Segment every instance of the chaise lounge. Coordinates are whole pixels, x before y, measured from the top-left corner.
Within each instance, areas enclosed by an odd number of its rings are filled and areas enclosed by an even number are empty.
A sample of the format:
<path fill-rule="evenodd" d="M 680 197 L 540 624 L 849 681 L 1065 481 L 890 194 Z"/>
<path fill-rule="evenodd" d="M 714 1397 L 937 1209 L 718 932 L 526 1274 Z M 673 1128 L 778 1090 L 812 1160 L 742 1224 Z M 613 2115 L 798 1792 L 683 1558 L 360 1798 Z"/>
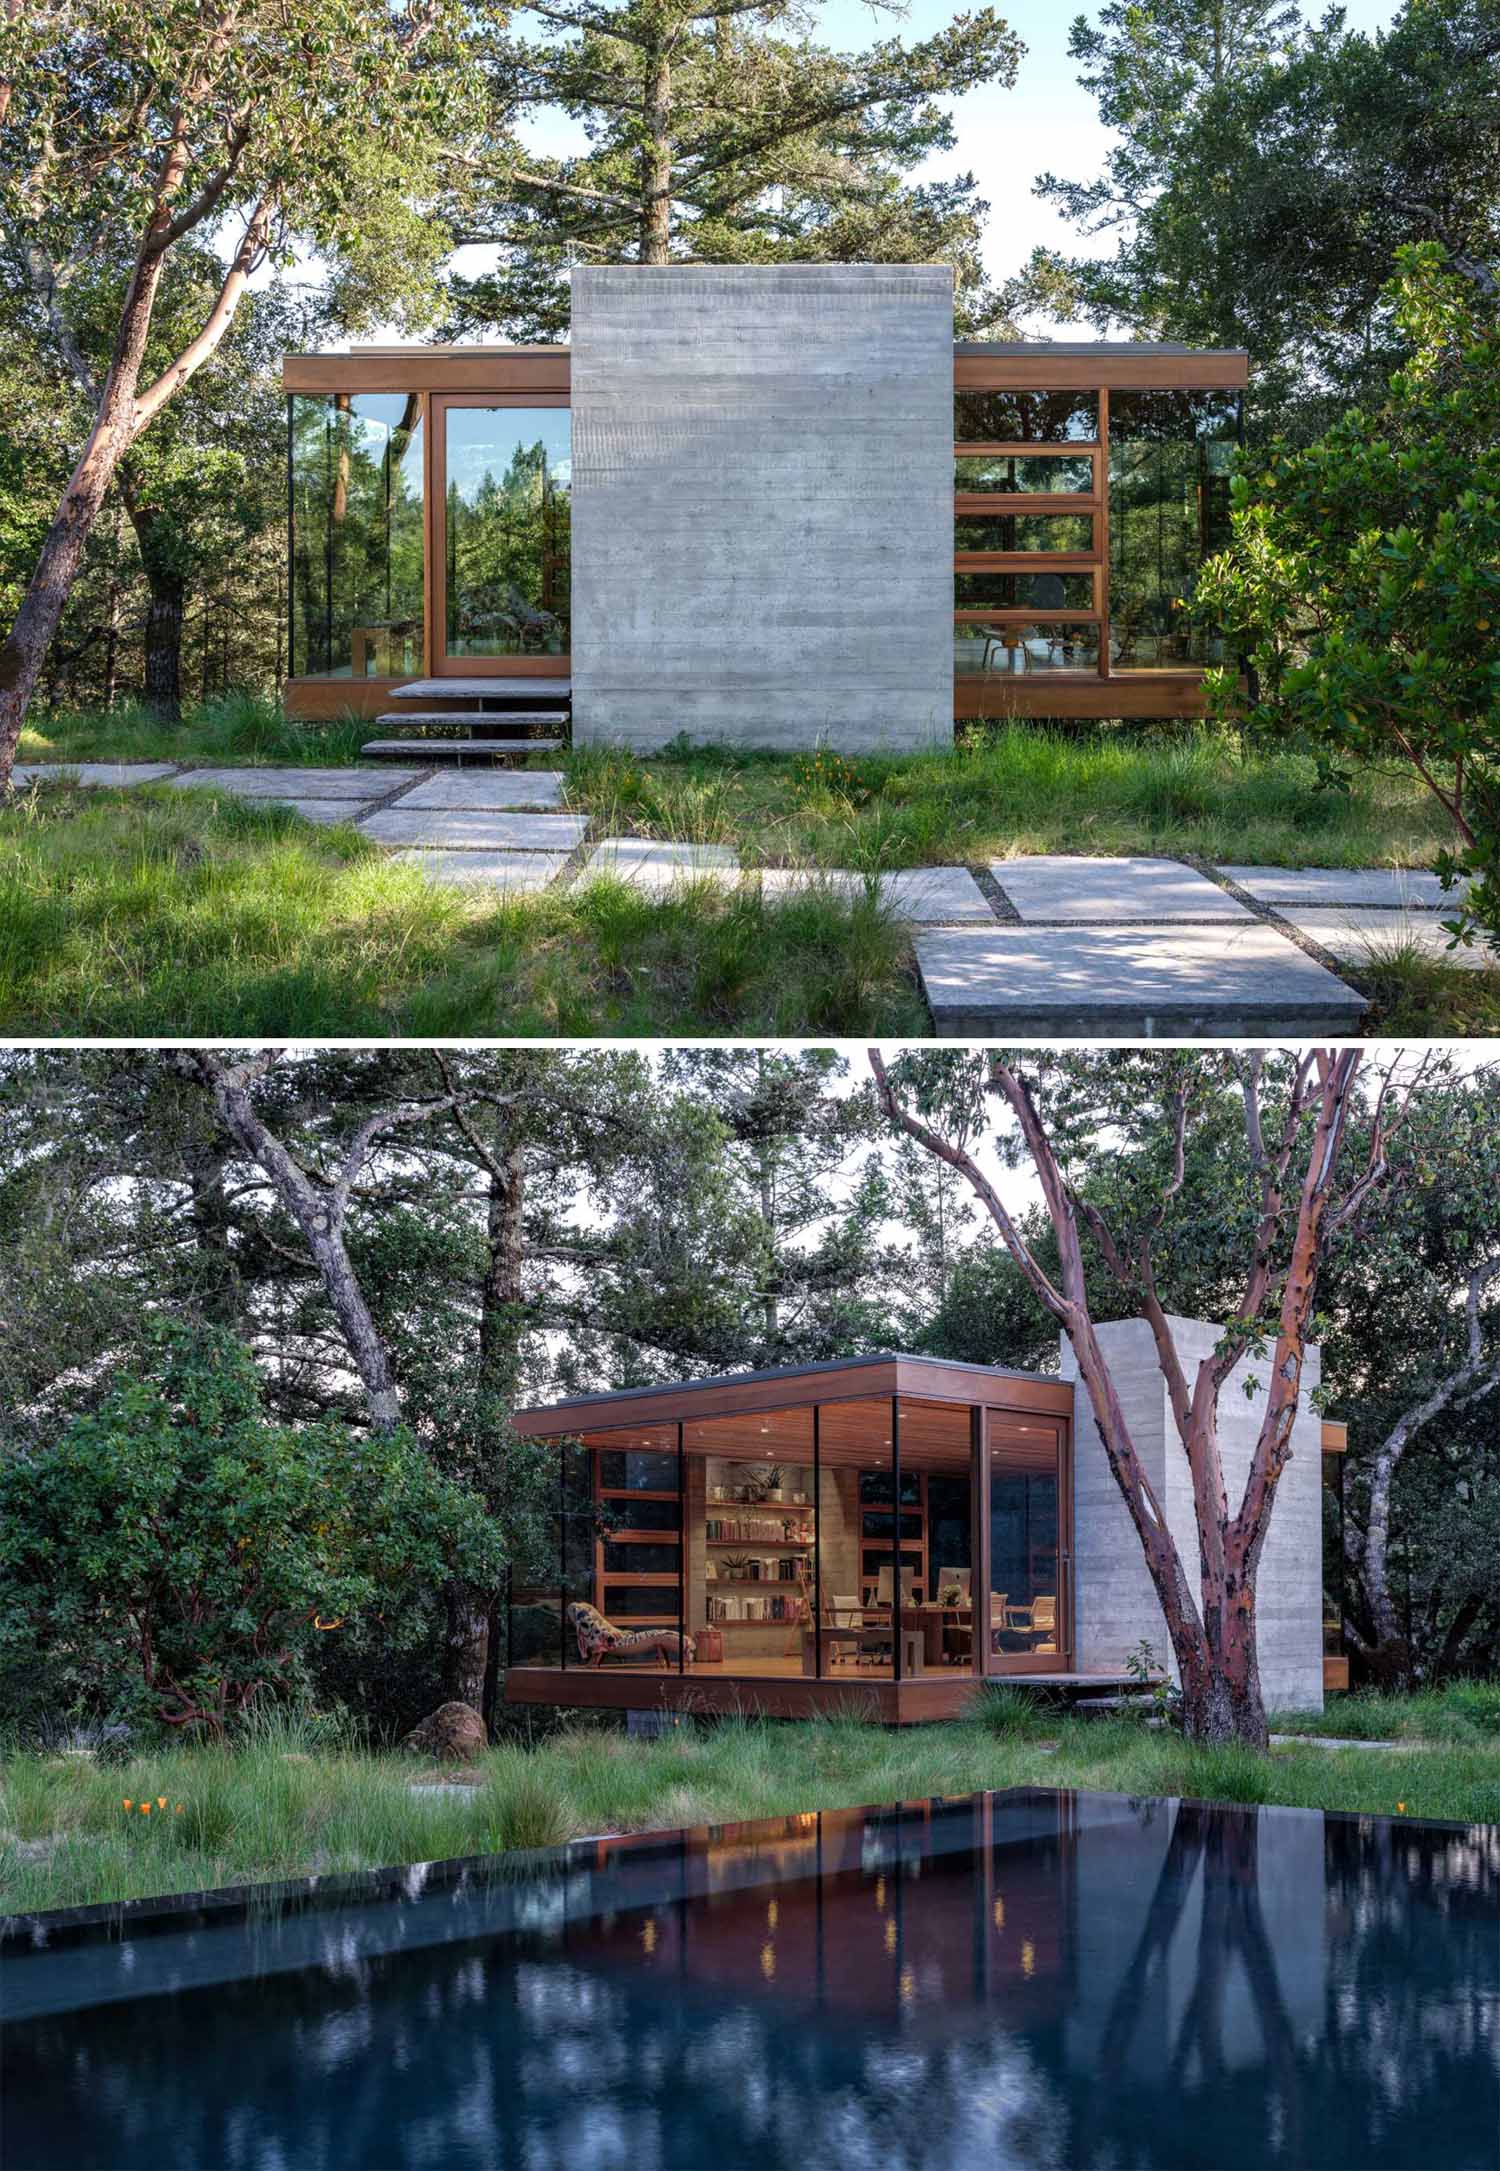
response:
<path fill-rule="evenodd" d="M 590 1604 L 576 1601 L 567 1607 L 567 1616 L 575 1631 L 580 1659 L 585 1664 L 598 1668 L 606 1657 L 631 1660 L 655 1650 L 664 1669 L 676 1664 L 682 1647 L 689 1663 L 696 1655 L 693 1637 L 680 1638 L 677 1629 L 658 1626 L 634 1630 L 620 1629 Z"/>

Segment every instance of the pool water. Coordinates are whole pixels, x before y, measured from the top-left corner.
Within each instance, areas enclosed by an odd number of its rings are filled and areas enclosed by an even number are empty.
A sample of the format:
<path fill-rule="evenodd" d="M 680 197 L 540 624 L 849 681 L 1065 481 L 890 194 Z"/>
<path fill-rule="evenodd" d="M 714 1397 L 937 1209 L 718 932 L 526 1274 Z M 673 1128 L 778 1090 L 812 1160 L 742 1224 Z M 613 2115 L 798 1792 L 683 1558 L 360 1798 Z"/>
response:
<path fill-rule="evenodd" d="M 12 1933 L 4 1947 L 3 2155 L 7 2170 L 202 2171 L 732 2171 L 958 2171 L 958 2167 L 1172 2167 L 1494 2171 L 1500 2163 L 1500 1830 L 1030 1789 L 570 1846 L 543 1854 L 227 1896 L 54 1918 Z"/>

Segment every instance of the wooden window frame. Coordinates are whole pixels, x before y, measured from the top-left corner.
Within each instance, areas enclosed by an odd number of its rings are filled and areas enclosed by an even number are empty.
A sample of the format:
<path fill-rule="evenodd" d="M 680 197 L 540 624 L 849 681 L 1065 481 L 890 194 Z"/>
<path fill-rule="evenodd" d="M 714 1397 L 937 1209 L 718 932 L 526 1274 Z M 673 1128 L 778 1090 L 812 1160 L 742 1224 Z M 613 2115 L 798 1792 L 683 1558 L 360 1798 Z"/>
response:
<path fill-rule="evenodd" d="M 433 391 L 424 395 L 427 411 L 427 483 L 430 511 L 426 531 L 428 550 L 427 580 L 430 633 L 428 676 L 461 678 L 568 677 L 571 670 L 571 655 L 452 658 L 446 654 L 446 461 L 445 420 L 449 409 L 571 408 L 571 392 L 506 389 L 495 391 Z"/>

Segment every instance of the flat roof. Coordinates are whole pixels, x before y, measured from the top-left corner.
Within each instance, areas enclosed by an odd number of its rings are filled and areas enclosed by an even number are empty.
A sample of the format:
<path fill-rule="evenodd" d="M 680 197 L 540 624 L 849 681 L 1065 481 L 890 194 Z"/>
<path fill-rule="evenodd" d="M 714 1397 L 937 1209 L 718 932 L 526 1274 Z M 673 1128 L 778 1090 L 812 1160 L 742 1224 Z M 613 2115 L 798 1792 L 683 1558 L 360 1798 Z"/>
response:
<path fill-rule="evenodd" d="M 896 1393 L 965 1402 L 985 1402 L 990 1385 L 1006 1384 L 1005 1402 L 1008 1407 L 1037 1410 L 1071 1410 L 1072 1386 L 1057 1376 L 902 1352 L 881 1352 L 783 1367 L 740 1371 L 651 1386 L 602 1391 L 516 1411 L 511 1422 L 519 1433 L 542 1436 L 707 1415 L 715 1409 L 769 1409 L 802 1399 L 786 1392 L 800 1382 L 827 1387 L 846 1379 L 856 1395 Z"/>
<path fill-rule="evenodd" d="M 1242 347 L 1224 348 L 1195 347 L 1174 342 L 1093 341 L 1089 342 L 1039 341 L 1009 342 L 955 341 L 955 352 L 960 354 L 1020 358 L 1042 354 L 1050 354 L 1107 359 L 1169 357 L 1248 358 L 1248 350 Z"/>

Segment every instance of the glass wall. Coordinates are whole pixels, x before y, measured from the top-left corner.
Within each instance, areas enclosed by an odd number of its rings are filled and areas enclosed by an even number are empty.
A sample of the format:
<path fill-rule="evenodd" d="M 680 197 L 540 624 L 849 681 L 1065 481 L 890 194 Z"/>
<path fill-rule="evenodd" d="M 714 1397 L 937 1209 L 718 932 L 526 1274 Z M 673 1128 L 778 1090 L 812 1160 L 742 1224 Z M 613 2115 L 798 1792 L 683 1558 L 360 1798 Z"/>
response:
<path fill-rule="evenodd" d="M 421 399 L 418 393 L 292 395 L 289 399 L 290 461 L 291 675 L 297 677 L 401 676 L 422 670 L 424 619 L 424 504 Z"/>
<path fill-rule="evenodd" d="M 1097 625 L 1070 623 L 958 622 L 955 629 L 955 674 L 960 677 L 999 677 L 1022 673 L 1097 671 L 1099 638 Z"/>
<path fill-rule="evenodd" d="M 1239 397 L 1228 392 L 1118 392 L 1111 394 L 1109 427 L 1110 553 L 1109 583 L 1111 664 L 1121 670 L 1197 665 L 1223 660 L 1223 642 L 1188 622 L 1185 606 L 1191 600 L 1202 562 L 1228 540 L 1229 485 L 1239 434 Z"/>
<path fill-rule="evenodd" d="M 566 654 L 570 637 L 570 543 L 571 417 L 567 407 L 492 406 L 450 402 L 442 410 L 445 535 L 445 653 L 454 659 Z"/>
<path fill-rule="evenodd" d="M 955 441 L 997 444 L 1092 441 L 1098 438 L 1098 398 L 1096 392 L 1004 390 L 960 391 L 954 395 Z"/>
<path fill-rule="evenodd" d="M 675 1425 L 592 1434 L 583 1446 L 562 1451 L 566 1518 L 562 1584 L 568 1631 L 566 1664 L 653 1671 L 679 1670 L 679 1630 L 683 1593 L 683 1506 Z"/>
<path fill-rule="evenodd" d="M 992 453 L 977 454 L 959 453 L 955 460 L 955 488 L 958 493 L 1091 496 L 1094 492 L 1095 455 L 1089 453 L 1027 456 Z"/>
<path fill-rule="evenodd" d="M 695 1670 L 739 1675 L 800 1674 L 813 1672 L 815 1491 L 813 1411 L 802 1408 L 692 1422 L 685 1426 L 688 1550 L 688 1620 L 696 1641 Z"/>
<path fill-rule="evenodd" d="M 1065 1595 L 1062 1585 L 1062 1466 L 1059 1437 L 1053 1427 L 1016 1424 L 991 1414 L 989 1426 L 990 1524 L 990 1616 L 987 1665 L 989 1671 L 1058 1670 L 1065 1650 Z"/>

